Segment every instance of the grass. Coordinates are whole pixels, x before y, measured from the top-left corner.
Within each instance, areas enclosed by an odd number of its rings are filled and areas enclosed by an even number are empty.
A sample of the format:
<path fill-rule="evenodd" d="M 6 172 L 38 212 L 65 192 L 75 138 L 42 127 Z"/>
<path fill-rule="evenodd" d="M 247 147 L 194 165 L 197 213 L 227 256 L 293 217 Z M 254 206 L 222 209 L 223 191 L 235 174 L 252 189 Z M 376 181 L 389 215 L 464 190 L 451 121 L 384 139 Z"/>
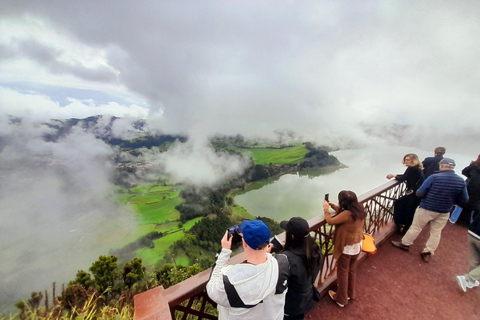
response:
<path fill-rule="evenodd" d="M 185 231 L 189 231 L 196 223 L 203 219 L 203 217 L 197 217 L 197 218 L 187 221 L 183 226 L 183 227 Z"/>
<path fill-rule="evenodd" d="M 158 262 L 162 260 L 167 250 L 174 242 L 182 239 L 184 235 L 184 230 L 169 234 L 161 238 L 157 239 L 153 241 L 155 246 L 153 249 L 147 248 L 143 248 L 136 251 L 137 257 L 141 258 L 145 265 L 153 265 Z"/>
<path fill-rule="evenodd" d="M 174 208 L 184 201 L 179 195 L 181 190 L 176 187 L 153 184 L 143 184 L 129 190 L 133 193 L 118 193 L 118 200 L 122 203 L 131 205 L 133 209 L 138 215 L 140 224 L 160 224 L 166 221 L 174 221 L 179 219 L 180 213 Z M 117 190 L 121 192 L 125 190 Z"/>
<path fill-rule="evenodd" d="M 231 207 L 232 209 L 232 213 L 233 215 L 241 218 L 242 219 L 254 219 L 254 217 L 244 208 L 240 206 L 236 205 L 235 205 Z"/>
<path fill-rule="evenodd" d="M 297 145 L 299 146 L 288 147 L 280 149 L 260 148 L 254 148 L 248 149 L 250 152 L 255 164 L 264 164 L 291 163 L 299 163 L 304 157 L 308 152 L 304 145 Z"/>

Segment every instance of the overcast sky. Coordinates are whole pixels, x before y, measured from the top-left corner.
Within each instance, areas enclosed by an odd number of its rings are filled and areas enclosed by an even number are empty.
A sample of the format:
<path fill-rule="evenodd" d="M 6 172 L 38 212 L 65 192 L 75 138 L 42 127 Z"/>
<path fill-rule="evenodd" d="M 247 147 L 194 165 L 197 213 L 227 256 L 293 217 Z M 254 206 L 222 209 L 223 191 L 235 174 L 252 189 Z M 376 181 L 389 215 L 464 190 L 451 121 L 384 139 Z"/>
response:
<path fill-rule="evenodd" d="M 373 126 L 410 125 L 412 137 L 399 142 L 407 144 L 422 144 L 425 135 L 436 137 L 461 133 L 478 134 L 479 105 L 480 55 L 480 1 L 150 1 L 63 1 L 0 1 L 0 106 L 2 114 L 27 115 L 41 117 L 83 117 L 96 114 L 130 115 L 149 119 L 150 126 L 168 132 L 207 134 L 215 133 L 255 135 L 269 135 L 276 129 L 290 129 L 305 137 L 325 144 L 335 140 L 368 140 Z M 432 148 L 441 142 L 427 140 L 421 147 Z"/>

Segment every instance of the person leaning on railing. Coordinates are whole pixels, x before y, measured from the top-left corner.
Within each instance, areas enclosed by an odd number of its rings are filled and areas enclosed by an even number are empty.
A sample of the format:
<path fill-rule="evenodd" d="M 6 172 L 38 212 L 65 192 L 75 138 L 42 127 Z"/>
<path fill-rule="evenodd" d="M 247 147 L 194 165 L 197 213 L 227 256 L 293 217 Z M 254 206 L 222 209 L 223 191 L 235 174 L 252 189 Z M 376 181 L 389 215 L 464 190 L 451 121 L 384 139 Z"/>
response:
<path fill-rule="evenodd" d="M 420 203 L 420 199 L 415 193 L 424 181 L 423 166 L 416 154 L 411 153 L 405 155 L 403 158 L 402 163 L 407 167 L 404 174 L 387 174 L 387 179 L 395 178 L 397 181 L 406 182 L 406 190 L 405 195 L 394 201 L 394 212 L 393 219 L 401 233 L 406 233 L 411 226 L 416 209 Z"/>
<path fill-rule="evenodd" d="M 363 229 L 366 217 L 366 213 L 362 205 L 358 200 L 355 192 L 343 190 L 339 193 L 338 198 L 339 205 L 336 205 L 331 202 L 324 200 L 323 205 L 325 215 L 325 219 L 328 224 L 336 226 L 333 240 L 334 250 L 333 254 L 337 264 L 337 292 L 329 290 L 329 296 L 336 302 L 338 306 L 343 307 L 348 304 L 348 300 L 355 298 L 356 262 L 360 254 L 363 236 Z M 329 207 L 334 209 L 336 213 L 334 217 L 330 214 Z"/>

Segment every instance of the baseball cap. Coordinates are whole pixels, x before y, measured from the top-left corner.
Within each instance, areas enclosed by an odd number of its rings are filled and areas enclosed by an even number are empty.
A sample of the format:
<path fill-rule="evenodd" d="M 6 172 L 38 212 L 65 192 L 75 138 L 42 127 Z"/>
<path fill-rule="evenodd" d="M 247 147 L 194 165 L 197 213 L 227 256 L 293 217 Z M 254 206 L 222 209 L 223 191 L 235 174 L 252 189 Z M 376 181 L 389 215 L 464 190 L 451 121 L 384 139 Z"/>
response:
<path fill-rule="evenodd" d="M 287 221 L 282 221 L 280 224 L 281 228 L 282 228 L 295 237 L 300 238 L 305 237 L 309 232 L 309 227 L 308 222 L 304 219 L 300 217 L 294 217 Z"/>
<path fill-rule="evenodd" d="M 258 249 L 259 246 L 264 243 L 268 243 L 270 240 L 270 231 L 267 225 L 263 221 L 259 220 L 244 220 L 239 226 L 239 231 L 243 234 L 243 238 L 249 247 L 253 249 Z"/>
<path fill-rule="evenodd" d="M 454 160 L 449 158 L 443 158 L 439 163 L 439 165 L 451 167 L 455 167 L 456 165 Z"/>

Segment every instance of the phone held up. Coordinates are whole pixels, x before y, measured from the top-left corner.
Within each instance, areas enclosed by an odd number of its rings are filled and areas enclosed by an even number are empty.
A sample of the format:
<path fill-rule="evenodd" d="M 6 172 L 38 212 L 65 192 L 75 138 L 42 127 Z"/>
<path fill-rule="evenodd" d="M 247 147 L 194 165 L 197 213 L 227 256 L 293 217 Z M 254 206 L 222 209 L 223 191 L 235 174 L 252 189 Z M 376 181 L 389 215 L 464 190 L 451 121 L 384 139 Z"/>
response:
<path fill-rule="evenodd" d="M 270 242 L 273 246 L 271 250 L 271 253 L 278 253 L 282 251 L 283 250 L 283 246 L 281 242 L 277 236 L 275 235 L 271 240 Z"/>
<path fill-rule="evenodd" d="M 239 227 L 239 225 L 235 225 L 235 226 L 230 227 L 226 230 L 228 230 L 228 239 L 233 236 L 232 241 L 232 247 L 233 247 L 239 243 L 241 242 L 242 238 L 240 234 Z"/>
<path fill-rule="evenodd" d="M 328 203 L 329 199 L 329 193 L 326 193 L 325 195 L 325 199 Z"/>

